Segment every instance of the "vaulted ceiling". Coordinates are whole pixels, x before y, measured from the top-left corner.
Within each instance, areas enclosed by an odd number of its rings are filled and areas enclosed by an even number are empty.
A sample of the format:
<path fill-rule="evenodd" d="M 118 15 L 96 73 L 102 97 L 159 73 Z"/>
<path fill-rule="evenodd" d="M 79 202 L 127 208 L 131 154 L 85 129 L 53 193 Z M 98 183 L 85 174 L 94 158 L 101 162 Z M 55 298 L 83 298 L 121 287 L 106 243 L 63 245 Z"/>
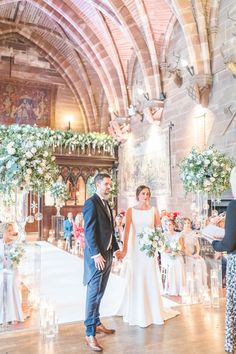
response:
<path fill-rule="evenodd" d="M 137 61 L 141 69 L 145 86 L 145 90 L 155 97 L 159 96 L 161 89 L 161 85 L 159 64 L 163 55 L 163 49 L 167 44 L 174 24 L 178 20 L 184 30 L 187 43 L 193 56 L 199 50 L 198 35 L 193 10 L 189 0 L 24 0 L 20 1 L 0 0 L 0 45 L 13 37 L 18 38 L 18 43 L 32 43 L 39 51 L 41 59 L 48 62 L 52 70 L 56 70 L 71 89 L 80 107 L 84 130 L 106 130 L 109 118 L 108 107 L 112 107 L 118 112 L 124 115 L 130 102 L 132 73 Z M 205 58 L 196 59 L 196 71 L 210 72 L 208 51 L 204 50 Z M 208 0 L 197 1 L 200 13 L 208 7 Z M 104 115 L 104 109 L 108 120 L 100 118 Z M 14 45 L 8 46 L 10 51 Z M 195 42 L 195 48 L 191 47 Z"/>

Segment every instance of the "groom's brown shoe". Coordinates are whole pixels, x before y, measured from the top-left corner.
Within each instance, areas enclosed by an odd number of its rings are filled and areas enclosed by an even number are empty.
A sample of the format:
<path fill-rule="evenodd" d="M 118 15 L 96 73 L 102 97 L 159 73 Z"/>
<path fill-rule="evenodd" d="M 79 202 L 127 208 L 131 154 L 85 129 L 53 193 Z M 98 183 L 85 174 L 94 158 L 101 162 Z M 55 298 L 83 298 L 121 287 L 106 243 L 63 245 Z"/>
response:
<path fill-rule="evenodd" d="M 114 334 L 115 332 L 115 330 L 114 329 L 110 329 L 106 328 L 103 324 L 100 324 L 100 325 L 96 327 L 96 333 L 101 333 L 110 334 Z"/>
<path fill-rule="evenodd" d="M 103 350 L 103 349 L 99 344 L 96 338 L 97 337 L 95 337 L 91 335 L 92 336 L 86 336 L 86 342 L 88 346 L 89 346 L 91 350 L 98 352 L 102 352 Z"/>

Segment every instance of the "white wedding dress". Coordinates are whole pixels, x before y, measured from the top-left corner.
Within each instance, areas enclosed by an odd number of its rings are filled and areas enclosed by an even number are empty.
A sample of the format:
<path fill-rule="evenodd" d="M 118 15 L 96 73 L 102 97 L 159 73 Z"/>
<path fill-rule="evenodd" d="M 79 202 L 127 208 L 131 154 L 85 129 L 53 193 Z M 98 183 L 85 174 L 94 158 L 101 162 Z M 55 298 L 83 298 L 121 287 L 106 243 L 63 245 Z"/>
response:
<path fill-rule="evenodd" d="M 121 303 L 119 309 L 116 314 L 123 317 L 124 322 L 127 322 L 131 325 L 137 325 L 141 327 L 146 327 L 152 324 L 163 324 L 165 319 L 166 320 L 179 314 L 179 312 L 169 309 L 164 309 L 161 296 L 162 288 L 159 266 L 156 257 L 154 258 L 148 257 L 142 250 L 140 252 L 137 234 L 141 232 L 146 227 L 154 227 L 154 208 L 147 210 L 139 210 L 132 207 L 132 225 L 128 243 L 128 250 L 127 255 L 124 261 L 124 270 L 125 284 L 124 293 L 121 299 Z"/>
<path fill-rule="evenodd" d="M 18 271 L 17 267 L 13 267 L 13 262 L 10 260 L 9 253 L 14 244 L 4 244 L 0 240 L 0 324 L 4 323 L 18 321 L 23 323 L 24 319 L 22 308 L 22 305 L 19 280 Z"/>

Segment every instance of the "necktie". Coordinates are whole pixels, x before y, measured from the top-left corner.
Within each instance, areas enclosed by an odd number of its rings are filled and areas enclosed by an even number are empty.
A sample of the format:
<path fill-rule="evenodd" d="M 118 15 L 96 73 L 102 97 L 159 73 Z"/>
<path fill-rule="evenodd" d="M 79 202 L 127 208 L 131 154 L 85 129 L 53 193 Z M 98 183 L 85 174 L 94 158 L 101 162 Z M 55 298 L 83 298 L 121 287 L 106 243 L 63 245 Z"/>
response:
<path fill-rule="evenodd" d="M 107 200 L 103 199 L 103 202 L 107 213 L 109 217 L 110 220 L 111 218 L 110 209 L 109 208 Z"/>
<path fill-rule="evenodd" d="M 105 208 L 111 222 L 111 215 L 107 200 L 103 199 L 103 201 Z M 112 241 L 112 234 L 111 234 L 109 242 L 107 249 L 108 251 L 111 247 Z"/>

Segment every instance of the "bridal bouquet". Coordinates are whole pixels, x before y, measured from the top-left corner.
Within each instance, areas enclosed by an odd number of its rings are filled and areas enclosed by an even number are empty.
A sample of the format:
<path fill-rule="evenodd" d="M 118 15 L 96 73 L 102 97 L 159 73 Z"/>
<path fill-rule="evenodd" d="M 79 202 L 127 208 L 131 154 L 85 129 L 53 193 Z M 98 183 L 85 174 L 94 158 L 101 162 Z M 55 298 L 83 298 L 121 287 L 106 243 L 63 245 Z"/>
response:
<path fill-rule="evenodd" d="M 22 258 L 25 254 L 25 250 L 21 244 L 18 244 L 16 245 L 10 249 L 9 254 L 9 258 L 10 256 L 11 261 L 16 262 L 18 264 L 19 264 Z"/>
<path fill-rule="evenodd" d="M 182 254 L 182 251 L 181 246 L 177 240 L 174 240 L 170 242 L 166 242 L 165 245 L 165 249 L 170 251 L 169 255 L 173 258 Z"/>
<path fill-rule="evenodd" d="M 165 248 L 165 238 L 160 228 L 144 228 L 143 232 L 137 234 L 139 241 L 140 251 L 142 251 L 149 257 L 154 257 L 157 251 L 158 252 L 162 252 Z"/>

